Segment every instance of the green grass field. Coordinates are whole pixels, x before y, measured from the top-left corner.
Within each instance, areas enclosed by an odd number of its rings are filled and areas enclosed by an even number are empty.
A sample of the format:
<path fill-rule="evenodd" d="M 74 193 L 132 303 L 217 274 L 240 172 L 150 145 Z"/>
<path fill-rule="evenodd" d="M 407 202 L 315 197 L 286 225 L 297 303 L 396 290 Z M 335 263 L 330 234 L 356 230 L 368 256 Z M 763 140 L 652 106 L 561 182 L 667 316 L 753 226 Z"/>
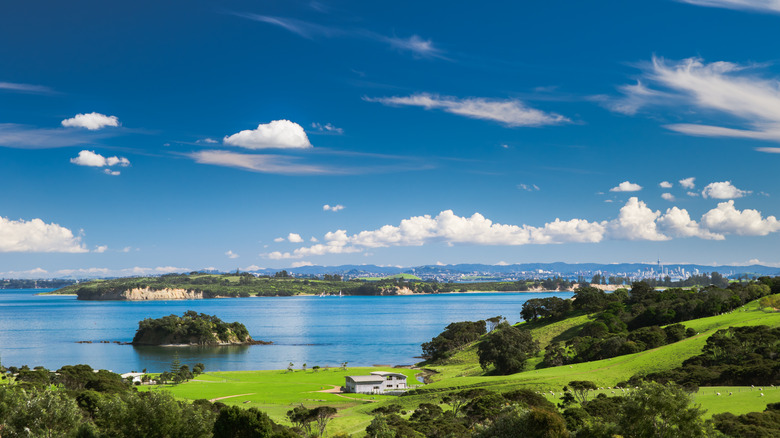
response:
<path fill-rule="evenodd" d="M 406 374 L 409 386 L 417 383 L 415 376 L 420 370 L 388 368 L 350 368 L 345 371 L 339 368 L 322 369 L 317 372 L 312 370 L 288 372 L 284 370 L 262 371 L 214 372 L 199 375 L 196 379 L 183 384 L 154 387 L 142 387 L 142 390 L 167 390 L 178 398 L 189 400 L 203 399 L 218 400 L 222 402 L 247 408 L 255 407 L 267 413 L 277 422 L 289 424 L 285 414 L 295 406 L 302 404 L 310 408 L 326 405 L 336 407 L 340 413 L 329 428 L 329 432 L 342 431 L 348 433 L 355 433 L 364 429 L 372 417 L 365 413 L 371 409 L 352 409 L 358 407 L 374 408 L 378 402 L 399 399 L 393 396 L 354 394 L 334 394 L 321 391 L 344 385 L 346 376 L 367 374 L 372 371 L 392 371 Z"/>
<path fill-rule="evenodd" d="M 222 403 L 258 408 L 266 412 L 276 421 L 289 425 L 285 413 L 300 403 L 310 407 L 326 405 L 338 408 L 338 414 L 328 427 L 329 434 L 341 433 L 360 434 L 372 419 L 371 410 L 384 404 L 397 403 L 407 409 L 412 409 L 421 402 L 435 402 L 448 393 L 466 388 L 477 387 L 501 391 L 523 388 L 547 392 L 551 401 L 558 402 L 564 385 L 573 380 L 590 380 L 600 387 L 607 388 L 636 374 L 667 370 L 681 365 L 684 360 L 699 353 L 707 338 L 717 330 L 731 326 L 770 325 L 780 327 L 780 312 L 759 308 L 758 302 L 752 302 L 730 313 L 682 323 L 687 327 L 694 328 L 699 334 L 679 342 L 639 353 L 597 361 L 549 368 L 533 369 L 540 361 L 541 354 L 529 361 L 527 371 L 507 376 L 485 376 L 478 364 L 475 345 L 471 345 L 450 357 L 445 365 L 425 367 L 435 372 L 432 383 L 424 386 L 424 393 L 401 397 L 346 394 L 340 395 L 321 391 L 343 385 L 345 376 L 364 374 L 391 368 L 351 368 L 345 371 L 338 368 L 289 372 L 283 371 L 212 372 L 198 376 L 194 381 L 174 386 L 152 387 L 151 390 L 168 390 L 181 399 L 220 399 Z M 693 397 L 707 412 L 707 417 L 723 412 L 738 414 L 764 410 L 767 404 L 780 402 L 780 388 L 702 387 Z M 527 324 L 542 347 L 550 343 L 569 339 L 589 320 L 586 314 L 558 322 Z M 407 375 L 409 386 L 417 383 L 415 376 L 420 370 L 392 369 Z M 601 391 L 612 396 L 612 388 Z"/>

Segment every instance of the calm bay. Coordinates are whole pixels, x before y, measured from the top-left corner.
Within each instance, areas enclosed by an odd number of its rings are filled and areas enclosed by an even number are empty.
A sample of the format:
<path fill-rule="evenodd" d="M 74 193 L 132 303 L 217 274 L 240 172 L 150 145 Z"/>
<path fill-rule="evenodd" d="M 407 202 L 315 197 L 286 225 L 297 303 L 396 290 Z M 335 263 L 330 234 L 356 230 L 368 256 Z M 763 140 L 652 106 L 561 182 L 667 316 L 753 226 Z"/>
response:
<path fill-rule="evenodd" d="M 39 365 L 54 370 L 64 365 L 86 363 L 93 367 L 122 372 L 146 369 L 151 373 L 167 370 L 176 352 L 185 364 L 204 363 L 207 370 L 243 370 L 284 369 L 291 361 L 297 369 L 303 365 L 336 366 L 345 361 L 351 366 L 386 365 L 408 365 L 419 361 L 420 344 L 439 334 L 450 322 L 485 319 L 501 314 L 513 323 L 519 321 L 522 304 L 528 299 L 555 296 L 570 298 L 571 292 L 521 293 L 511 292 L 425 295 L 320 297 L 314 296 L 237 298 L 173 301 L 78 301 L 75 296 L 35 295 L 45 290 L 0 290 L 0 360 L 4 366 Z M 142 347 L 99 342 L 104 341 L 130 342 L 141 319 L 175 314 L 180 315 L 187 310 L 215 315 L 227 322 L 238 321 L 245 324 L 254 339 L 275 342 L 271 345 L 211 347 Z"/>

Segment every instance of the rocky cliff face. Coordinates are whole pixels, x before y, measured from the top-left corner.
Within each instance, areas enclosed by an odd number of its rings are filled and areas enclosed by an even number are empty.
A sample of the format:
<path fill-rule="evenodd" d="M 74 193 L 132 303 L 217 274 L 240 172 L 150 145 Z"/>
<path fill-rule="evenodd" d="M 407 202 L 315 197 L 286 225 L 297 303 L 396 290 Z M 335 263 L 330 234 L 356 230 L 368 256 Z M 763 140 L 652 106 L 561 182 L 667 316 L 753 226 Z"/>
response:
<path fill-rule="evenodd" d="M 153 300 L 178 300 L 197 299 L 210 298 L 202 292 L 198 292 L 190 290 L 180 289 L 173 289 L 169 288 L 158 290 L 152 290 L 148 288 L 138 288 L 122 291 L 115 291 L 92 295 L 83 298 L 79 294 L 79 299 L 100 300 L 128 300 L 132 301 Z"/>

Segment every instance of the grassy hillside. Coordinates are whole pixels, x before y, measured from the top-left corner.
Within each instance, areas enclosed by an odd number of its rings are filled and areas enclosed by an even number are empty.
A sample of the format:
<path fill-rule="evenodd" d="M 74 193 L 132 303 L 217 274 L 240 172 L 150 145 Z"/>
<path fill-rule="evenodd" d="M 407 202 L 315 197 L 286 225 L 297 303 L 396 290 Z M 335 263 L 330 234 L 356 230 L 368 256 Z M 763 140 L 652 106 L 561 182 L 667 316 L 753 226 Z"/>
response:
<path fill-rule="evenodd" d="M 759 308 L 757 300 L 726 314 L 684 322 L 685 326 L 697 330 L 697 335 L 678 342 L 638 353 L 597 361 L 540 369 L 531 368 L 539 361 L 539 356 L 529 362 L 527 366 L 528 371 L 508 376 L 490 376 L 474 375 L 473 363 L 464 360 L 471 351 L 476 359 L 475 349 L 471 347 L 456 355 L 444 365 L 427 367 L 439 373 L 433 376 L 434 382 L 428 388 L 445 388 L 454 386 L 523 387 L 532 387 L 544 390 L 557 390 L 572 380 L 592 380 L 599 386 L 613 386 L 639 372 L 652 372 L 666 370 L 679 366 L 686 359 L 700 353 L 708 337 L 718 330 L 732 326 L 744 326 L 757 325 L 780 326 L 780 313 Z M 587 321 L 587 316 L 581 316 L 554 323 L 540 326 L 531 330 L 535 339 L 539 340 L 542 347 L 557 337 L 573 336 L 576 329 Z"/>
<path fill-rule="evenodd" d="M 502 392 L 522 387 L 545 392 L 548 400 L 558 403 L 562 394 L 561 388 L 571 380 L 592 380 L 607 395 L 621 392 L 613 388 L 617 382 L 627 379 L 636 373 L 666 370 L 679 366 L 684 360 L 699 353 L 707 338 L 719 329 L 731 326 L 780 325 L 780 312 L 760 308 L 757 300 L 726 314 L 684 322 L 685 326 L 695 329 L 699 334 L 682 341 L 634 354 L 598 361 L 534 370 L 539 358 L 529 361 L 527 371 L 507 376 L 484 376 L 476 357 L 476 346 L 472 344 L 447 359 L 446 364 L 426 367 L 438 373 L 432 376 L 434 381 L 412 394 L 401 397 L 346 394 L 340 395 L 321 391 L 344 384 L 344 376 L 386 369 L 382 368 L 361 368 L 298 371 L 293 372 L 271 371 L 208 373 L 188 383 L 163 388 L 184 399 L 219 399 L 224 403 L 263 409 L 276 421 L 288 424 L 285 413 L 301 402 L 308 407 L 327 405 L 337 407 L 340 411 L 328 428 L 329 434 L 343 433 L 359 435 L 373 418 L 371 410 L 394 402 L 409 410 L 424 402 L 437 403 L 445 394 L 465 388 L 480 387 Z M 767 404 L 780 402 L 780 387 L 755 388 L 745 387 L 703 387 L 693 398 L 707 410 L 707 417 L 723 412 L 739 414 L 764 410 Z M 580 315 L 562 321 L 528 324 L 533 336 L 544 347 L 551 342 L 564 341 L 574 336 L 582 325 L 589 321 L 588 315 Z M 396 369 L 407 375 L 409 384 L 414 384 L 418 370 Z"/>

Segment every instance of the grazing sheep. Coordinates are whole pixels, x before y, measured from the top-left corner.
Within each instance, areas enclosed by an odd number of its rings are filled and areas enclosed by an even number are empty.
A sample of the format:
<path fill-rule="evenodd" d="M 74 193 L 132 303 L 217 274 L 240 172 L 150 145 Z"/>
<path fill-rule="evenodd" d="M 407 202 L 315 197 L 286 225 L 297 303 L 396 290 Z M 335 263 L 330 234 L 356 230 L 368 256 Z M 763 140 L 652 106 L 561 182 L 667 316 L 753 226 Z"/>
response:
<path fill-rule="evenodd" d="M 765 395 L 762 393 L 760 393 L 760 396 L 762 397 Z"/>
<path fill-rule="evenodd" d="M 729 392 L 729 396 L 733 395 L 733 393 L 731 392 Z"/>
<path fill-rule="evenodd" d="M 716 396 L 720 396 L 721 395 L 720 392 L 716 392 Z"/>

